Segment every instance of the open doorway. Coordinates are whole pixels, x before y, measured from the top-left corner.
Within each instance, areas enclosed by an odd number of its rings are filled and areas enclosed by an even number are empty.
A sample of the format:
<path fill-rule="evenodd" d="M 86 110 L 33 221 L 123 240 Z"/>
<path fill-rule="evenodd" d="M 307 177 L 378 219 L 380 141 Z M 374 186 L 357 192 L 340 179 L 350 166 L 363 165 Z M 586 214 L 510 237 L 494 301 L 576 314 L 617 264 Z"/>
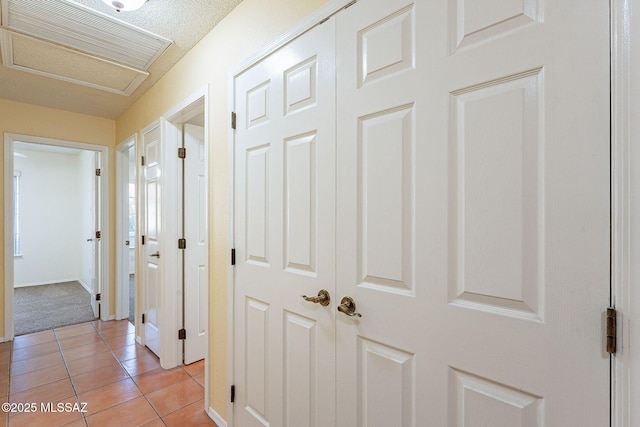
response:
<path fill-rule="evenodd" d="M 107 148 L 86 144 L 5 133 L 5 216 L 4 227 L 6 239 L 5 251 L 6 321 L 5 338 L 10 339 L 14 336 L 107 317 L 101 307 L 109 298 L 102 288 L 108 270 L 104 268 L 105 258 L 102 248 L 106 243 L 108 230 L 102 226 L 106 207 L 106 168 Z"/>
<path fill-rule="evenodd" d="M 137 294 L 136 277 L 136 241 L 137 225 L 136 221 L 137 209 L 137 184 L 136 161 L 136 139 L 133 135 L 117 147 L 116 156 L 116 185 L 118 189 L 116 207 L 117 212 L 116 227 L 117 251 L 116 255 L 118 260 L 116 267 L 117 280 L 116 291 L 116 296 L 118 303 L 116 309 L 117 319 L 128 319 L 135 327 L 136 323 L 136 298 Z"/>
<path fill-rule="evenodd" d="M 169 111 L 164 116 L 141 131 L 138 157 L 139 185 L 139 243 L 144 237 L 145 243 L 138 252 L 140 273 L 136 283 L 139 287 L 139 320 L 144 315 L 145 323 L 141 331 L 141 342 L 149 347 L 155 345 L 163 367 L 168 369 L 183 364 L 206 365 L 209 314 L 208 191 L 208 115 L 207 100 L 208 88 L 205 87 Z M 161 223 L 161 231 L 151 227 Z M 161 196 L 162 205 L 154 204 Z"/>

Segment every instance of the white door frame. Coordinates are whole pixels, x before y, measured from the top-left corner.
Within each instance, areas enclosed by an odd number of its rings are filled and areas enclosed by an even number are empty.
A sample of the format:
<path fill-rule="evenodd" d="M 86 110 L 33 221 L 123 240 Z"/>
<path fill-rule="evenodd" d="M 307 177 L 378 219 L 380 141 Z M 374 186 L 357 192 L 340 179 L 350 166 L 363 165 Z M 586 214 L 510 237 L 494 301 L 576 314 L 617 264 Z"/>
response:
<path fill-rule="evenodd" d="M 165 113 L 162 117 L 163 201 L 163 233 L 161 238 L 164 258 L 161 275 L 162 287 L 162 298 L 171 300 L 171 308 L 161 312 L 164 319 L 163 326 L 167 328 L 161 334 L 162 351 L 161 362 L 163 368 L 168 369 L 182 364 L 182 343 L 178 338 L 177 332 L 182 326 L 182 260 L 181 251 L 178 247 L 178 240 L 181 236 L 182 213 L 176 208 L 181 205 L 181 184 L 180 161 L 177 154 L 182 142 L 182 124 L 199 114 L 204 113 L 205 145 L 205 183 L 209 183 L 209 87 L 204 86 Z M 208 344 L 205 359 L 205 405 L 208 406 L 209 396 L 209 353 Z M 210 230 L 209 223 L 206 228 Z M 169 308 L 164 304 L 163 308 Z"/>
<path fill-rule="evenodd" d="M 632 10 L 632 3 L 640 7 L 638 0 L 611 0 L 611 136 L 611 214 L 612 261 L 611 272 L 612 298 L 611 303 L 618 311 L 617 331 L 618 335 L 616 356 L 612 359 L 613 377 L 614 382 L 612 400 L 613 425 L 617 427 L 632 427 L 640 423 L 640 411 L 635 404 L 640 396 L 640 352 L 637 345 L 630 347 L 629 342 L 640 343 L 640 330 L 637 325 L 640 321 L 640 269 L 637 261 L 640 254 L 640 206 L 638 202 L 640 195 L 640 158 L 638 152 L 640 148 L 640 126 L 636 118 L 640 115 L 640 85 L 632 77 L 632 71 L 637 73 L 640 66 L 640 54 L 636 51 L 640 45 L 640 14 Z"/>
<path fill-rule="evenodd" d="M 13 156 L 14 142 L 24 142 L 87 150 L 101 153 L 102 160 L 101 199 L 101 209 L 99 213 L 102 217 L 102 239 L 103 250 L 99 251 L 101 255 L 100 266 L 100 277 L 95 277 L 102 285 L 101 306 L 101 320 L 109 320 L 114 317 L 109 315 L 110 307 L 110 261 L 109 257 L 110 239 L 109 166 L 109 147 L 79 142 L 69 141 L 11 133 L 4 133 L 4 223 L 4 246 L 5 252 L 4 261 L 5 309 L 5 323 L 4 336 L 0 340 L 5 341 L 12 340 L 14 336 L 14 322 L 13 295 L 14 273 L 13 240 L 14 218 L 13 214 L 14 196 L 13 182 L 14 162 Z"/>
<path fill-rule="evenodd" d="M 619 312 L 618 327 L 619 331 L 618 354 L 612 360 L 613 373 L 612 416 L 612 425 L 618 427 L 631 427 L 632 402 L 636 401 L 640 392 L 640 350 L 625 347 L 632 335 L 636 343 L 640 341 L 640 328 L 630 331 L 629 324 L 640 322 L 640 291 L 630 292 L 634 284 L 640 284 L 640 268 L 634 266 L 633 260 L 637 260 L 640 254 L 640 206 L 631 202 L 632 195 L 640 200 L 640 156 L 633 149 L 640 150 L 640 124 L 631 117 L 640 117 L 640 85 L 631 86 L 631 68 L 640 69 L 640 53 L 631 54 L 631 45 L 640 46 L 640 13 L 631 14 L 631 3 L 635 2 L 640 9 L 640 0 L 611 0 L 611 42 L 612 150 L 611 154 L 612 216 L 612 300 Z M 332 0 L 284 34 L 232 69 L 229 74 L 229 111 L 235 111 L 235 92 L 234 79 L 245 70 L 326 18 L 338 12 L 350 2 L 343 0 Z M 229 264 L 228 273 L 228 372 L 229 384 L 234 384 L 234 297 L 234 268 Z M 229 166 L 229 252 L 234 248 L 235 162 L 234 154 L 235 134 L 232 130 L 229 134 L 228 162 Z M 227 426 L 233 426 L 233 403 L 229 403 Z M 635 33 L 631 30 L 632 26 L 637 29 Z M 634 146 L 632 137 L 637 140 Z M 640 412 L 634 415 L 640 418 Z"/>
<path fill-rule="evenodd" d="M 128 265 L 129 253 L 129 247 L 126 247 L 121 243 L 128 239 L 128 233 L 124 232 L 129 219 L 128 203 L 125 203 L 125 199 L 128 199 L 129 167 L 129 151 L 132 147 L 136 147 L 136 156 L 137 154 L 137 135 L 134 134 L 126 139 L 116 147 L 116 243 L 116 279 L 115 283 L 116 289 L 116 320 L 124 319 L 129 317 L 129 271 L 124 267 Z M 137 160 L 134 179 L 136 180 L 136 189 L 138 188 L 137 175 Z M 133 313 L 137 323 L 137 313 Z M 135 270 L 137 273 L 137 256 Z"/>

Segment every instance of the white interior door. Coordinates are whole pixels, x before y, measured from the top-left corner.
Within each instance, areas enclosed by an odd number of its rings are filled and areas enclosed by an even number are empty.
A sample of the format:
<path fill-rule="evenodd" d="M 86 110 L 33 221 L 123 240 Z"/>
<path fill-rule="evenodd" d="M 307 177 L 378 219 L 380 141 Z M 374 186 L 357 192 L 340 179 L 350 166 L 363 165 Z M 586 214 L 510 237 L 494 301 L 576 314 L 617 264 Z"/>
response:
<path fill-rule="evenodd" d="M 161 222 L 162 218 L 161 209 L 161 131 L 159 121 L 153 126 L 146 129 L 142 134 L 142 152 L 144 157 L 142 191 L 142 236 L 144 243 L 141 247 L 141 254 L 143 261 L 143 270 L 141 287 L 143 296 L 144 332 L 144 344 L 156 354 L 160 356 L 160 307 L 161 297 L 160 252 Z"/>
<path fill-rule="evenodd" d="M 337 411 L 339 426 L 609 426 L 609 357 L 603 352 L 601 318 L 609 296 L 609 73 L 608 2 L 556 1 L 415 1 L 361 0 L 338 16 L 338 115 L 337 298 L 352 297 L 362 318 L 337 314 Z"/>
<path fill-rule="evenodd" d="M 101 220 L 100 216 L 101 208 L 101 194 L 100 190 L 101 186 L 100 181 L 101 177 L 96 173 L 90 179 L 92 180 L 90 197 L 87 201 L 89 205 L 88 209 L 90 220 L 88 223 L 89 229 L 84 233 L 89 236 L 87 243 L 89 246 L 90 255 L 89 276 L 91 291 L 91 304 L 95 318 L 100 318 L 100 302 L 97 296 L 101 291 L 100 271 L 101 267 L 100 256 L 100 252 L 102 247 L 100 238 L 96 232 L 101 230 Z M 94 153 L 94 163 L 96 171 L 101 169 L 101 164 L 100 153 Z"/>
<path fill-rule="evenodd" d="M 184 343 L 184 363 L 189 364 L 204 358 L 206 353 L 206 335 L 208 320 L 208 270 L 207 185 L 205 173 L 205 162 L 204 127 L 185 123 L 183 128 L 184 138 L 184 146 L 187 154 L 184 160 L 184 204 L 183 208 L 184 234 L 187 243 L 184 252 L 184 295 L 185 301 L 184 312 L 186 336 Z"/>
<path fill-rule="evenodd" d="M 248 69 L 235 79 L 235 106 L 237 114 L 237 126 L 235 142 L 235 226 L 236 264 L 234 272 L 234 355 L 236 394 L 234 418 L 237 426 L 288 426 L 293 427 L 330 426 L 335 424 L 335 355 L 334 324 L 335 251 L 335 92 L 334 47 L 335 24 L 333 19 L 306 33 Z M 300 296 L 314 297 L 323 289 L 330 295 L 331 303 L 327 306 L 305 300 Z"/>

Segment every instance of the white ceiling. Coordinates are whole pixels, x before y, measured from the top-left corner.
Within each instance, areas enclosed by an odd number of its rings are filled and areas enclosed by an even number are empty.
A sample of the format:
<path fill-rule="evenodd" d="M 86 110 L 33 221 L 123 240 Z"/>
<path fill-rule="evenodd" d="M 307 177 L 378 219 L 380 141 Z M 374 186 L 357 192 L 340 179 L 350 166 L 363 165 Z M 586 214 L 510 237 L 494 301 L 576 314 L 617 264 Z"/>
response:
<path fill-rule="evenodd" d="M 148 70 L 149 76 L 128 96 L 34 74 L 0 65 L 0 98 L 21 102 L 109 118 L 116 119 L 139 98 L 187 52 L 236 6 L 242 0 L 150 0 L 138 11 L 119 13 L 99 0 L 71 0 L 173 41 L 173 43 Z M 38 62 L 51 60 L 51 69 L 58 68 L 67 61 L 66 56 L 55 53 L 52 49 L 49 55 L 39 55 Z M 112 73 L 113 66 L 105 63 L 104 74 Z M 38 0 L 46 3 L 57 0 Z"/>

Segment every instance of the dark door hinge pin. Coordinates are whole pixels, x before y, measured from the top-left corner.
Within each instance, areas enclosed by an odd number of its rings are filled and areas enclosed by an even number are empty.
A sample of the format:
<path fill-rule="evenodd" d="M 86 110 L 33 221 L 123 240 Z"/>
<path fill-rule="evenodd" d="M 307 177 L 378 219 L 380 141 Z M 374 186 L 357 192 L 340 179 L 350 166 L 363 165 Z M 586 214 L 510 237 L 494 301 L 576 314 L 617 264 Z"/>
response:
<path fill-rule="evenodd" d="M 606 316 L 606 347 L 607 353 L 612 354 L 616 354 L 617 338 L 617 328 L 616 324 L 617 318 L 617 312 L 614 306 L 607 309 Z"/>

